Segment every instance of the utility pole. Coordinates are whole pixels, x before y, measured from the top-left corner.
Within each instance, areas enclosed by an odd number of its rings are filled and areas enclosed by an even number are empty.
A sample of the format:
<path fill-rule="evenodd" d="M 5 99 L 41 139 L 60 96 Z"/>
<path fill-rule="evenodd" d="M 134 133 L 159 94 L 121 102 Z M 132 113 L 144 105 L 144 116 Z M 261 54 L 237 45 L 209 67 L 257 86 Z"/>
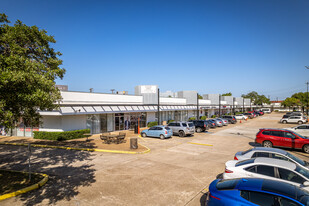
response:
<path fill-rule="evenodd" d="M 244 101 L 245 99 L 243 97 L 243 113 L 245 112 L 244 103 L 245 105 Z"/>
<path fill-rule="evenodd" d="M 160 91 L 158 87 L 158 112 L 157 110 L 158 114 L 158 125 L 160 125 Z"/>
<path fill-rule="evenodd" d="M 219 118 L 221 115 L 221 95 L 219 93 Z"/>
<path fill-rule="evenodd" d="M 199 95 L 197 92 L 197 114 L 196 119 L 199 120 Z"/>
<path fill-rule="evenodd" d="M 309 82 L 305 83 L 307 84 L 307 118 L 308 116 L 308 100 L 309 102 L 308 93 L 308 88 Z"/>

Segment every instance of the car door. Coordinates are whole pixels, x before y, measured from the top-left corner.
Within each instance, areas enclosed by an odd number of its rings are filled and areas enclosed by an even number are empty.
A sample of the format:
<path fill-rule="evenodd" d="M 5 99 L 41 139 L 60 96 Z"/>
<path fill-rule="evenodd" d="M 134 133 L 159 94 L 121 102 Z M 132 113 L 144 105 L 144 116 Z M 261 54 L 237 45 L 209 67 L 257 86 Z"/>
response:
<path fill-rule="evenodd" d="M 293 116 L 288 119 L 288 123 L 297 123 L 298 121 L 298 117 L 294 116 Z"/>
<path fill-rule="evenodd" d="M 289 132 L 282 132 L 282 136 L 280 138 L 279 144 L 278 146 L 290 148 L 294 148 L 294 140 L 296 136 L 293 133 Z"/>
<path fill-rule="evenodd" d="M 297 186 L 300 186 L 307 180 L 305 179 L 296 173 L 290 170 L 282 168 L 276 168 L 277 170 L 277 178 L 278 178 L 283 181 L 288 183 L 293 184 Z"/>
<path fill-rule="evenodd" d="M 147 134 L 147 136 L 152 136 L 152 138 L 155 134 L 156 127 L 155 126 L 150 128 L 149 127 Z"/>
<path fill-rule="evenodd" d="M 274 130 L 270 131 L 269 141 L 270 139 L 271 141 L 272 142 L 274 146 L 280 146 L 282 145 L 281 140 L 282 135 L 283 137 L 283 132 L 281 131 L 277 131 Z"/>
<path fill-rule="evenodd" d="M 163 128 L 161 127 L 156 127 L 156 130 L 154 132 L 154 137 L 160 137 L 161 134 L 163 134 Z"/>

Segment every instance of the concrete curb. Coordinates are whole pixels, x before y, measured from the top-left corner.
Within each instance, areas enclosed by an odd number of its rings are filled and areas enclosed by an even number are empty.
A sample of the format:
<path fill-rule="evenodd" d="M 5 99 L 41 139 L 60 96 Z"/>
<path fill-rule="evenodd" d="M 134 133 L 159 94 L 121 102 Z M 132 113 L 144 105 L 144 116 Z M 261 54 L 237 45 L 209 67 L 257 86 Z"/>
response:
<path fill-rule="evenodd" d="M 62 149 L 71 150 L 89 151 L 92 152 L 103 152 L 112 153 L 129 154 L 143 154 L 151 152 L 149 151 L 151 150 L 147 147 L 141 144 L 139 144 L 143 146 L 148 150 L 141 152 L 126 151 L 118 150 L 112 150 L 100 149 L 96 149 L 78 148 L 69 147 L 59 146 L 45 145 L 31 144 L 32 147 L 50 148 Z M 7 145 L 24 146 L 28 146 L 28 144 L 20 143 L 0 143 L 0 145 Z"/>
<path fill-rule="evenodd" d="M 5 199 L 13 197 L 18 195 L 21 194 L 31 191 L 35 189 L 37 189 L 43 186 L 48 180 L 48 175 L 40 173 L 34 173 L 32 174 L 36 174 L 44 176 L 44 178 L 39 182 L 35 184 L 17 191 L 11 193 L 5 194 L 0 196 L 0 201 Z M 26 173 L 28 172 L 15 171 L 14 172 Z M 7 171 L 11 171 L 13 170 L 9 170 Z"/>

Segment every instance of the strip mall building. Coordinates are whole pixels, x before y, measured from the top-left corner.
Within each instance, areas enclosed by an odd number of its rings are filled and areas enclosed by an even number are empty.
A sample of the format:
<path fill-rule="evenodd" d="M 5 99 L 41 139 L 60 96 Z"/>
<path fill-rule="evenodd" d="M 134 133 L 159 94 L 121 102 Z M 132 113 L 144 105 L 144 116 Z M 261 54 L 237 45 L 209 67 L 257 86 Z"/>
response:
<path fill-rule="evenodd" d="M 100 133 L 110 131 L 116 131 L 133 129 L 139 119 L 141 127 L 145 127 L 147 123 L 158 120 L 158 102 L 160 111 L 160 122 L 172 120 L 181 121 L 186 121 L 191 117 L 196 117 L 198 112 L 199 116 L 205 116 L 210 117 L 215 114 L 217 115 L 235 111 L 251 110 L 252 106 L 249 99 L 244 99 L 240 97 L 224 96 L 217 94 L 208 94 L 202 95 L 203 99 L 198 99 L 198 93 L 195 91 L 183 91 L 177 92 L 177 98 L 169 97 L 158 97 L 158 85 L 141 85 L 135 87 L 135 95 L 111 94 L 83 92 L 61 91 L 62 99 L 59 110 L 49 111 L 40 111 L 42 118 L 42 123 L 39 128 L 27 128 L 20 126 L 13 131 L 13 135 L 22 136 L 32 136 L 32 131 L 36 130 L 43 131 L 66 131 L 89 128 L 92 134 Z"/>

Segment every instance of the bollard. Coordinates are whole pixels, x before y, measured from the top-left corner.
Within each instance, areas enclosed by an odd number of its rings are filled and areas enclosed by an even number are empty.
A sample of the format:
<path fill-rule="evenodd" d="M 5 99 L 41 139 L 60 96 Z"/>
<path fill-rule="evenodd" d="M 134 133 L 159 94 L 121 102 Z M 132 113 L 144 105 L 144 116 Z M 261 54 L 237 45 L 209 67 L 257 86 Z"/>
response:
<path fill-rule="evenodd" d="M 240 123 L 243 123 L 241 121 L 240 119 Z"/>
<path fill-rule="evenodd" d="M 130 149 L 138 149 L 138 143 L 137 138 L 130 138 Z"/>

